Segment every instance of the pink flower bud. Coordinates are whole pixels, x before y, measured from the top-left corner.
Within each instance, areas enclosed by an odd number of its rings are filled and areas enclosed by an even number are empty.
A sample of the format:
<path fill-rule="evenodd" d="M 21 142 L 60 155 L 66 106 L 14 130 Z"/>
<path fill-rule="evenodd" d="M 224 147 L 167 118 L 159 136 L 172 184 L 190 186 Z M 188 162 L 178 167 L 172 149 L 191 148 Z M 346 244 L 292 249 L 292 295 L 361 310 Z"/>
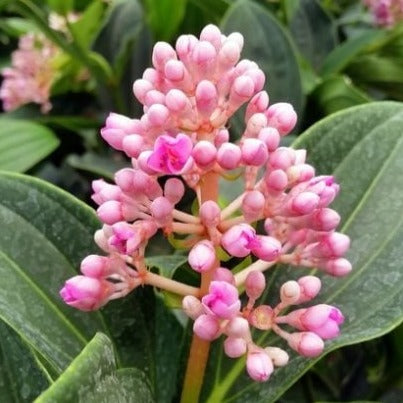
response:
<path fill-rule="evenodd" d="M 296 215 L 304 215 L 312 213 L 318 206 L 320 200 L 319 196 L 314 193 L 310 192 L 302 192 L 296 196 L 287 203 L 286 208 L 291 214 Z"/>
<path fill-rule="evenodd" d="M 220 147 L 222 144 L 230 142 L 229 141 L 229 133 L 227 129 L 219 129 L 217 133 L 214 140 L 214 144 L 216 147 Z"/>
<path fill-rule="evenodd" d="M 191 71 L 192 77 L 193 75 L 197 81 L 203 78 L 208 78 L 212 77 L 214 70 L 216 58 L 216 51 L 214 47 L 210 42 L 204 41 L 198 41 L 195 45 L 192 52 L 191 56 L 191 60 L 193 64 L 193 68 Z"/>
<path fill-rule="evenodd" d="M 165 197 L 161 196 L 156 198 L 150 205 L 150 210 L 151 214 L 156 221 L 159 226 L 165 226 L 169 224 L 172 220 L 172 216 L 173 206 L 171 202 Z"/>
<path fill-rule="evenodd" d="M 130 193 L 132 192 L 133 188 L 134 170 L 129 168 L 123 168 L 115 173 L 114 180 L 115 178 L 115 183 L 121 188 L 123 192 Z"/>
<path fill-rule="evenodd" d="M 221 281 L 211 281 L 209 288 L 209 293 L 202 298 L 202 303 L 207 312 L 220 318 L 225 319 L 230 319 L 238 314 L 242 303 L 240 302 L 237 288 L 227 282 Z"/>
<path fill-rule="evenodd" d="M 326 261 L 323 267 L 327 273 L 337 277 L 340 277 L 345 276 L 350 273 L 352 269 L 352 265 L 351 264 L 347 259 L 343 258 L 336 258 L 338 259 L 333 259 Z"/>
<path fill-rule="evenodd" d="M 204 309 L 200 301 L 200 300 L 193 296 L 189 295 L 183 298 L 182 303 L 182 307 L 187 316 L 194 320 L 195 320 L 204 313 Z"/>
<path fill-rule="evenodd" d="M 231 358 L 235 358 L 243 356 L 247 351 L 247 345 L 246 341 L 242 338 L 239 338 L 229 337 L 224 341 L 224 350 L 227 356 Z"/>
<path fill-rule="evenodd" d="M 290 280 L 283 284 L 280 290 L 280 294 L 281 302 L 286 305 L 291 305 L 297 303 L 300 297 L 301 291 L 300 286 L 296 281 Z"/>
<path fill-rule="evenodd" d="M 170 178 L 165 182 L 164 189 L 164 196 L 174 205 L 178 203 L 182 198 L 184 194 L 185 190 L 184 184 L 183 183 L 180 179 L 176 178 Z"/>
<path fill-rule="evenodd" d="M 148 175 L 155 175 L 159 172 L 150 167 L 148 164 L 149 159 L 153 153 L 154 152 L 150 150 L 146 150 L 141 152 L 137 159 L 138 160 L 133 163 L 133 165 L 138 167 L 144 173 Z"/>
<path fill-rule="evenodd" d="M 196 143 L 193 149 L 192 154 L 193 158 L 198 166 L 202 168 L 206 168 L 215 162 L 217 151 L 216 147 L 210 142 L 205 140 L 201 140 Z"/>
<path fill-rule="evenodd" d="M 252 253 L 260 259 L 271 262 L 276 260 L 279 256 L 281 252 L 282 246 L 280 242 L 275 238 L 268 236 L 262 236 L 260 235 L 256 237 L 256 241 L 252 248 Z"/>
<path fill-rule="evenodd" d="M 143 149 L 144 143 L 143 137 L 137 134 L 130 134 L 132 135 L 128 135 L 123 138 L 122 147 L 124 151 L 128 156 L 133 158 L 137 158 L 140 153 Z"/>
<path fill-rule="evenodd" d="M 275 169 L 279 169 L 286 170 L 290 167 L 295 163 L 296 155 L 295 151 L 293 149 L 286 147 L 280 147 L 270 154 L 269 161 L 270 166 Z"/>
<path fill-rule="evenodd" d="M 110 237 L 108 242 L 110 246 L 116 249 L 120 253 L 130 255 L 134 253 L 138 248 L 143 240 L 143 239 L 139 231 L 135 229 L 133 225 L 131 225 L 125 222 L 118 222 L 112 226 L 113 235 Z"/>
<path fill-rule="evenodd" d="M 248 119 L 245 132 L 243 136 L 247 138 L 256 138 L 260 132 L 267 124 L 267 120 L 266 116 L 262 113 L 255 113 Z"/>
<path fill-rule="evenodd" d="M 217 106 L 218 100 L 217 90 L 214 84 L 208 80 L 200 81 L 196 88 L 195 95 L 196 104 L 198 112 L 204 117 L 209 117 Z"/>
<path fill-rule="evenodd" d="M 278 169 L 271 171 L 270 174 L 265 177 L 265 182 L 267 187 L 270 192 L 278 193 L 279 192 L 283 192 L 286 188 L 288 184 L 288 179 L 286 174 L 283 170 L 279 169 Z"/>
<path fill-rule="evenodd" d="M 268 122 L 270 126 L 275 127 L 279 132 L 283 136 L 289 133 L 295 126 L 297 121 L 297 117 L 296 113 L 291 105 L 287 103 L 277 103 L 270 106 L 267 111 Z"/>
<path fill-rule="evenodd" d="M 148 91 L 144 98 L 144 104 L 146 107 L 150 107 L 154 104 L 164 104 L 165 102 L 165 94 L 157 90 L 151 90 L 149 91 Z"/>
<path fill-rule="evenodd" d="M 185 93 L 177 89 L 171 89 L 166 95 L 165 102 L 168 109 L 172 112 L 178 115 L 187 114 L 192 113 L 192 106 L 188 98 Z"/>
<path fill-rule="evenodd" d="M 239 317 L 233 317 L 228 323 L 225 328 L 225 332 L 229 337 L 238 338 L 250 339 L 250 330 L 249 323 L 245 318 Z"/>
<path fill-rule="evenodd" d="M 211 43 L 215 48 L 217 50 L 220 48 L 221 44 L 221 33 L 220 29 L 216 26 L 212 24 L 209 24 L 203 28 L 200 34 L 200 40 L 203 41 L 207 41 Z"/>
<path fill-rule="evenodd" d="M 115 223 L 123 220 L 122 210 L 120 202 L 111 200 L 112 201 L 107 201 L 100 206 L 97 210 L 97 215 L 100 220 L 104 223 L 110 225 L 115 224 Z"/>
<path fill-rule="evenodd" d="M 216 260 L 216 256 L 214 246 L 211 242 L 212 241 L 204 240 L 199 242 L 195 245 L 193 247 L 190 251 L 188 256 L 188 260 L 189 264 L 195 271 L 200 272 L 204 272 L 210 270 L 213 266 Z"/>
<path fill-rule="evenodd" d="M 90 311 L 95 310 L 102 306 L 104 302 L 104 298 L 107 294 L 109 290 L 108 289 L 107 282 L 103 282 L 97 279 L 83 276 L 76 276 L 69 279 L 61 290 L 60 295 L 67 304 L 83 311 Z"/>
<path fill-rule="evenodd" d="M 248 318 L 250 324 L 256 328 L 262 330 L 268 330 L 272 327 L 273 323 L 274 315 L 273 310 L 270 306 L 266 305 L 260 305 L 251 312 Z"/>
<path fill-rule="evenodd" d="M 350 240 L 348 236 L 344 234 L 333 232 L 323 238 L 317 246 L 312 252 L 316 257 L 335 258 L 340 257 L 345 254 L 345 253 L 349 248 L 350 244 Z"/>
<path fill-rule="evenodd" d="M 275 366 L 280 367 L 284 366 L 288 363 L 289 359 L 287 352 L 277 347 L 267 347 L 263 350 L 268 354 L 272 361 L 274 365 Z"/>
<path fill-rule="evenodd" d="M 241 161 L 242 154 L 240 148 L 236 145 L 232 143 L 223 143 L 218 150 L 217 155 L 217 161 L 220 166 L 225 169 L 230 170 L 237 168 Z"/>
<path fill-rule="evenodd" d="M 158 137 L 155 143 L 153 152 L 148 159 L 147 163 L 150 168 L 157 172 L 169 174 L 180 174 L 189 164 L 190 156 L 193 146 L 192 140 L 187 135 L 179 133 L 175 138 L 167 135 L 163 135 Z"/>
<path fill-rule="evenodd" d="M 96 180 L 92 182 L 92 187 L 94 194 L 90 197 L 99 205 L 100 205 L 107 201 L 114 200 L 118 200 L 121 198 L 122 192 L 119 186 L 108 184 L 104 180 L 100 179 L 101 180 Z"/>
<path fill-rule="evenodd" d="M 237 44 L 241 52 L 244 44 L 244 40 L 243 35 L 238 32 L 234 32 L 230 34 L 229 34 L 227 38 L 227 41 L 231 41 Z"/>
<path fill-rule="evenodd" d="M 289 180 L 289 182 L 294 183 L 299 183 L 303 182 L 308 181 L 313 178 L 315 174 L 315 170 L 314 169 L 311 165 L 305 164 L 299 164 L 297 165 L 291 166 L 291 167 L 287 169 L 287 176 Z"/>
<path fill-rule="evenodd" d="M 266 285 L 266 282 L 265 277 L 263 273 L 259 271 L 253 271 L 248 274 L 248 275 L 245 281 L 245 290 L 247 295 L 250 299 L 255 300 L 259 298 L 262 294 L 265 289 Z"/>
<path fill-rule="evenodd" d="M 230 69 L 232 67 L 239 61 L 240 55 L 240 49 L 238 44 L 233 41 L 226 40 L 223 44 L 218 54 L 218 62 L 221 71 L 225 71 Z"/>
<path fill-rule="evenodd" d="M 167 125 L 170 115 L 169 109 L 165 106 L 160 104 L 153 104 L 148 108 L 147 113 L 148 124 L 153 128 L 163 128 Z"/>
<path fill-rule="evenodd" d="M 148 92 L 154 89 L 154 88 L 153 84 L 149 81 L 144 79 L 137 79 L 133 84 L 133 93 L 140 103 L 144 104 L 145 100 L 145 97 Z"/>
<path fill-rule="evenodd" d="M 221 211 L 217 203 L 211 200 L 207 201 L 206 201 L 201 205 L 200 209 L 199 214 L 202 224 L 206 226 L 207 227 L 216 227 L 220 222 L 220 215 Z"/>
<path fill-rule="evenodd" d="M 312 214 L 308 216 L 305 225 L 310 228 L 319 231 L 332 231 L 337 227 L 340 222 L 340 215 L 335 211 L 329 208 L 323 208 L 321 209 L 315 210 Z"/>
<path fill-rule="evenodd" d="M 194 333 L 201 339 L 211 341 L 219 337 L 220 333 L 220 328 L 219 324 L 218 319 L 214 316 L 204 314 L 199 316 L 198 316 L 194 323 L 193 328 Z"/>
<path fill-rule="evenodd" d="M 253 97 L 248 104 L 245 114 L 245 122 L 247 122 L 248 121 L 250 117 L 256 113 L 261 113 L 265 112 L 268 107 L 269 103 L 269 97 L 266 91 L 262 91 L 253 96 Z"/>
<path fill-rule="evenodd" d="M 255 88 L 255 84 L 253 80 L 249 77 L 245 76 L 238 76 L 234 81 L 230 89 L 229 105 L 229 109 L 232 113 L 236 111 L 243 103 L 247 102 L 250 97 L 253 96 Z"/>
<path fill-rule="evenodd" d="M 194 47 L 198 41 L 198 40 L 195 36 L 191 35 L 182 35 L 177 38 L 176 45 L 175 44 L 176 51 L 181 60 L 186 64 L 188 61 Z"/>
<path fill-rule="evenodd" d="M 152 56 L 152 62 L 155 68 L 160 71 L 164 71 L 165 64 L 171 59 L 176 59 L 177 57 L 175 50 L 167 43 L 165 42 L 157 42 L 154 46 Z"/>
<path fill-rule="evenodd" d="M 300 295 L 299 299 L 296 303 L 303 303 L 311 300 L 315 298 L 318 294 L 321 288 L 321 282 L 319 278 L 314 276 L 305 276 L 297 280 L 300 287 Z"/>
<path fill-rule="evenodd" d="M 261 129 L 258 135 L 259 139 L 264 142 L 269 152 L 271 152 L 275 151 L 278 147 L 280 143 L 280 135 L 277 129 L 269 127 L 268 127 Z"/>
<path fill-rule="evenodd" d="M 123 150 L 123 145 L 122 145 L 124 137 L 128 134 L 134 133 L 137 128 L 136 121 L 128 118 L 128 117 L 114 113 L 110 113 L 106 121 L 105 126 L 101 130 L 101 135 L 104 139 L 110 145 L 114 148 L 118 150 Z"/>
<path fill-rule="evenodd" d="M 319 336 L 312 332 L 300 332 L 296 333 L 291 333 L 287 341 L 290 347 L 301 355 L 305 357 L 315 357 L 319 356 L 322 352 L 324 348 L 324 342 Z"/>
<path fill-rule="evenodd" d="M 247 165 L 256 166 L 261 166 L 265 164 L 268 158 L 268 153 L 266 145 L 260 140 L 253 138 L 248 138 L 243 141 L 241 146 L 242 158 L 243 162 Z"/>
<path fill-rule="evenodd" d="M 174 82 L 178 82 L 182 81 L 185 77 L 186 69 L 184 65 L 181 61 L 172 59 L 165 64 L 164 71 L 164 73 L 167 79 Z"/>
<path fill-rule="evenodd" d="M 261 192 L 257 190 L 253 190 L 246 193 L 243 198 L 241 207 L 243 215 L 248 222 L 252 222 L 258 220 L 261 216 L 266 202 L 265 198 Z"/>
<path fill-rule="evenodd" d="M 221 239 L 221 243 L 225 250 L 232 255 L 236 257 L 244 257 L 250 254 L 251 249 L 256 245 L 256 233 L 254 229 L 250 226 L 246 224 L 240 224 L 232 227 L 224 233 Z"/>
<path fill-rule="evenodd" d="M 90 255 L 82 260 L 80 268 L 81 272 L 87 277 L 96 278 L 100 278 L 104 275 L 106 270 L 107 264 L 109 260 L 108 258 L 104 256 L 94 255 Z"/>
<path fill-rule="evenodd" d="M 229 283 L 230 284 L 235 285 L 235 280 L 234 276 L 230 270 L 222 267 L 220 267 L 215 270 L 213 276 L 213 280 L 218 281 L 224 281 Z"/>
<path fill-rule="evenodd" d="M 247 356 L 246 368 L 249 375 L 253 380 L 260 382 L 264 382 L 268 380 L 274 369 L 273 364 L 269 356 L 264 350 L 260 349 L 256 349 L 249 352 Z"/>

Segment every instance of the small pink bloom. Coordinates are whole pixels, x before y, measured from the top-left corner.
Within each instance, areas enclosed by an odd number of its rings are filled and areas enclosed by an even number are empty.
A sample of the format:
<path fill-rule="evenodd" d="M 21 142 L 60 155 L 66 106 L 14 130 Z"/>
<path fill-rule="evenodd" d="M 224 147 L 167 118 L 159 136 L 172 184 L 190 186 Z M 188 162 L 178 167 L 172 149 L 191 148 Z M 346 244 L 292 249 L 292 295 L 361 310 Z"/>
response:
<path fill-rule="evenodd" d="M 215 315 L 220 318 L 225 319 L 229 319 L 235 316 L 239 312 L 241 305 L 239 298 L 238 291 L 234 286 L 226 282 L 222 281 L 212 281 L 209 288 L 209 293 L 202 298 L 202 303 L 207 311 L 211 314 Z"/>
<path fill-rule="evenodd" d="M 251 325 L 258 329 L 263 330 L 268 330 L 272 327 L 274 315 L 273 310 L 270 306 L 266 305 L 260 305 L 251 312 L 248 319 Z"/>
<path fill-rule="evenodd" d="M 158 138 L 155 143 L 153 152 L 147 160 L 147 165 L 155 171 L 167 174 L 178 174 L 184 171 L 184 170 L 189 163 L 193 145 L 191 140 L 186 134 L 178 134 L 175 138 L 167 135 L 163 135 Z"/>
<path fill-rule="evenodd" d="M 66 281 L 66 282 L 60 293 L 65 303 L 78 309 L 85 311 L 95 310 L 103 305 L 105 296 L 108 292 L 108 288 L 105 282 L 103 282 L 97 279 L 84 276 L 76 276 Z"/>
<path fill-rule="evenodd" d="M 189 264 L 195 271 L 200 272 L 204 272 L 210 270 L 214 264 L 216 257 L 214 246 L 211 242 L 212 241 L 204 240 L 199 242 L 195 245 L 193 247 L 190 251 L 188 256 L 188 260 Z"/>
<path fill-rule="evenodd" d="M 140 245 L 143 240 L 141 236 L 140 231 L 136 230 L 134 226 L 129 224 L 125 222 L 118 222 L 112 226 L 113 235 L 110 237 L 108 242 L 110 246 L 114 247 L 119 253 L 130 255 L 135 252 Z"/>
<path fill-rule="evenodd" d="M 193 328 L 194 333 L 199 337 L 204 340 L 212 341 L 220 336 L 220 327 L 218 319 L 215 316 L 203 314 L 198 316 L 194 323 Z"/>
<path fill-rule="evenodd" d="M 247 356 L 246 368 L 249 375 L 253 380 L 260 382 L 264 382 L 268 380 L 274 369 L 272 361 L 266 352 L 262 349 L 255 349 L 247 353 L 249 354 Z"/>

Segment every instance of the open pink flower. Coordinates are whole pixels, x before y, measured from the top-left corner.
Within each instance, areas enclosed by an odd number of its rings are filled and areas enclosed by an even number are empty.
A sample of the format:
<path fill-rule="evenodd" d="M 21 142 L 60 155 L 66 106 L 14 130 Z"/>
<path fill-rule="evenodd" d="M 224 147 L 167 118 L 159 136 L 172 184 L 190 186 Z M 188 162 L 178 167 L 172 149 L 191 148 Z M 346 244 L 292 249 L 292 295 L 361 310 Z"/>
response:
<path fill-rule="evenodd" d="M 157 172 L 168 174 L 176 174 L 183 173 L 187 167 L 191 165 L 191 155 L 193 144 L 190 138 L 186 135 L 181 133 L 174 137 L 166 135 L 159 136 L 155 143 L 154 150 L 147 160 L 147 166 Z"/>
<path fill-rule="evenodd" d="M 202 298 L 202 303 L 207 311 L 207 312 L 215 315 L 221 318 L 225 319 L 229 319 L 235 316 L 239 312 L 241 305 L 237 289 L 232 285 L 224 281 L 212 281 L 209 288 L 209 293 Z"/>

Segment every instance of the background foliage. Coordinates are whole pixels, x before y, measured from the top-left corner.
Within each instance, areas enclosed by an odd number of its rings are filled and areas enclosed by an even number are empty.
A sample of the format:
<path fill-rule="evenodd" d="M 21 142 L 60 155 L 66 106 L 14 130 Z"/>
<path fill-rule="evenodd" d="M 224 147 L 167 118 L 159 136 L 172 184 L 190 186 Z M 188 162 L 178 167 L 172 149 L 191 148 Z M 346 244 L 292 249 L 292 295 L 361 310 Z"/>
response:
<path fill-rule="evenodd" d="M 91 236 L 100 225 L 89 203 L 90 181 L 100 176 L 110 180 L 114 171 L 128 163 L 122 155 L 107 149 L 97 134 L 109 110 L 137 117 L 142 113 L 130 90 L 133 82 L 149 64 L 153 42 L 160 40 L 173 42 L 180 33 L 198 34 L 203 25 L 214 22 L 225 32 L 240 31 L 245 37 L 243 56 L 257 62 L 268 77 L 266 86 L 272 102 L 285 101 L 292 103 L 299 114 L 298 130 L 284 141 L 295 140 L 294 147 L 307 148 L 310 160 L 320 173 L 334 173 L 343 190 L 335 204 L 343 219 L 341 229 L 354 239 L 349 257 L 355 268 L 350 276 L 340 281 L 325 278 L 322 299 L 341 307 L 348 317 L 340 338 L 328 344 L 324 357 L 315 361 L 294 357 L 290 365 L 279 370 L 267 384 L 252 384 L 244 374 L 243 364 L 224 357 L 218 342 L 211 356 L 202 399 L 208 403 L 226 402 L 399 401 L 403 399 L 402 299 L 403 269 L 402 228 L 403 190 L 403 24 L 388 29 L 376 28 L 367 10 L 357 1 L 283 0 L 279 1 L 227 0 L 0 0 L 0 67 L 8 66 L 21 34 L 40 31 L 62 51 L 57 79 L 52 85 L 52 111 L 44 115 L 34 103 L 0 115 L 0 278 L 0 397 L 2 402 L 93 402 L 174 402 L 178 399 L 190 335 L 185 318 L 173 308 L 178 302 L 168 294 L 143 288 L 121 301 L 115 301 L 97 313 L 80 313 L 64 305 L 57 294 L 64 280 L 76 272 L 83 256 L 97 251 Z M 186 258 L 156 240 L 149 249 L 148 265 L 166 275 L 197 284 L 197 276 L 187 267 Z M 264 298 L 272 302 L 279 282 L 308 271 L 279 267 L 268 274 L 271 286 Z M 81 15 L 64 34 L 49 27 L 48 16 L 52 11 L 64 16 L 73 11 Z M 239 136 L 241 117 L 237 117 L 230 130 L 233 137 Z M 71 78 L 85 70 L 87 78 L 77 83 Z M 261 334 L 261 343 L 270 343 L 274 336 Z M 223 192 L 235 192 L 235 184 Z"/>

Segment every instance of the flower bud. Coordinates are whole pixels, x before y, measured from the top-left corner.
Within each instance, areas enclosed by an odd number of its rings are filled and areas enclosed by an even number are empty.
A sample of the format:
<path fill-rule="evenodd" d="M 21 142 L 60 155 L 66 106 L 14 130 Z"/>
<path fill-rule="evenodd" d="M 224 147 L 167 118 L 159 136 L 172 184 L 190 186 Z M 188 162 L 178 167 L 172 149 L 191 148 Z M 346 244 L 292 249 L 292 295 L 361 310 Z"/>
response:
<path fill-rule="evenodd" d="M 124 137 L 122 142 L 122 146 L 123 150 L 128 156 L 133 158 L 137 158 L 140 153 L 143 149 L 144 143 L 143 137 L 137 134 L 131 134 Z"/>
<path fill-rule="evenodd" d="M 198 316 L 194 323 L 193 328 L 194 333 L 200 338 L 204 340 L 211 341 L 219 337 L 220 333 L 220 328 L 218 320 L 214 316 L 203 314 Z"/>
<path fill-rule="evenodd" d="M 242 155 L 240 148 L 236 145 L 231 143 L 223 143 L 219 148 L 217 154 L 217 161 L 220 166 L 225 169 L 230 170 L 237 168 L 241 161 Z"/>
<path fill-rule="evenodd" d="M 241 207 L 243 215 L 248 222 L 252 222 L 258 220 L 261 216 L 266 202 L 265 198 L 261 192 L 257 190 L 253 190 L 246 193 L 242 200 L 242 205 Z"/>
<path fill-rule="evenodd" d="M 214 84 L 207 80 L 203 80 L 197 85 L 195 93 L 195 97 L 197 109 L 200 115 L 204 117 L 209 117 L 217 106 L 218 100 L 217 90 Z"/>
<path fill-rule="evenodd" d="M 277 347 L 267 347 L 263 350 L 268 354 L 272 361 L 274 365 L 275 366 L 280 367 L 284 366 L 288 363 L 289 359 L 287 352 Z"/>
<path fill-rule="evenodd" d="M 217 151 L 216 147 L 210 142 L 205 140 L 197 142 L 193 148 L 192 155 L 197 165 L 202 168 L 206 168 L 215 162 Z"/>
<path fill-rule="evenodd" d="M 222 144 L 230 142 L 229 141 L 229 133 L 227 129 L 222 129 L 218 130 L 216 135 L 214 139 L 214 144 L 217 148 L 221 146 Z"/>
<path fill-rule="evenodd" d="M 263 350 L 259 349 L 255 349 L 252 351 L 248 352 L 246 365 L 247 371 L 250 377 L 254 380 L 259 382 L 263 382 L 268 380 L 273 371 L 273 364 L 270 358 L 267 353 Z"/>
<path fill-rule="evenodd" d="M 341 233 L 333 232 L 323 238 L 317 246 L 312 252 L 316 257 L 335 258 L 340 257 L 345 254 L 345 253 L 349 248 L 350 244 L 350 240 L 348 236 Z"/>
<path fill-rule="evenodd" d="M 250 330 L 249 323 L 245 318 L 239 317 L 235 317 L 230 320 L 226 326 L 225 330 L 226 334 L 230 337 L 236 338 L 240 338 L 249 339 L 250 337 Z"/>
<path fill-rule="evenodd" d="M 170 113 L 168 108 L 164 105 L 158 104 L 153 104 L 148 108 L 147 113 L 148 122 L 151 128 L 162 128 L 166 126 L 170 117 Z"/>
<path fill-rule="evenodd" d="M 172 59 L 176 59 L 177 57 L 175 50 L 168 43 L 164 42 L 157 42 L 154 46 L 152 54 L 152 61 L 153 65 L 156 69 L 160 71 L 164 71 L 165 64 Z"/>
<path fill-rule="evenodd" d="M 202 298 L 202 303 L 207 312 L 222 319 L 231 319 L 239 313 L 241 305 L 237 288 L 227 282 L 221 281 L 211 281 L 209 288 L 209 293 Z"/>
<path fill-rule="evenodd" d="M 144 104 L 145 100 L 145 97 L 148 92 L 154 89 L 154 88 L 153 84 L 149 81 L 145 79 L 137 79 L 133 84 L 133 93 L 140 103 Z"/>
<path fill-rule="evenodd" d="M 234 276 L 230 270 L 222 267 L 220 267 L 215 270 L 213 276 L 213 280 L 218 281 L 224 281 L 229 283 L 230 284 L 235 285 L 235 280 Z"/>
<path fill-rule="evenodd" d="M 105 256 L 93 255 L 88 255 L 81 263 L 80 270 L 86 277 L 97 278 L 101 278 L 105 273 L 107 265 L 109 259 Z"/>
<path fill-rule="evenodd" d="M 294 304 L 299 300 L 301 292 L 300 290 L 300 286 L 296 281 L 290 280 L 285 283 L 281 286 L 280 293 L 281 302 L 286 305 L 290 305 Z"/>
<path fill-rule="evenodd" d="M 269 107 L 266 113 L 268 120 L 269 125 L 276 128 L 283 137 L 290 132 L 295 127 L 297 120 L 297 116 L 295 111 L 291 105 L 287 103 L 276 103 Z"/>
<path fill-rule="evenodd" d="M 199 214 L 202 224 L 206 226 L 207 227 L 216 227 L 220 222 L 220 215 L 221 211 L 217 203 L 211 200 L 208 200 L 203 203 L 200 208 Z"/>
<path fill-rule="evenodd" d="M 117 201 L 112 200 L 104 203 L 97 209 L 97 215 L 100 220 L 104 223 L 110 225 L 123 220 L 121 205 L 121 203 Z"/>
<path fill-rule="evenodd" d="M 296 303 L 303 303 L 311 300 L 315 298 L 318 294 L 321 288 L 321 282 L 319 278 L 314 276 L 305 276 L 297 280 L 300 287 L 300 295 L 299 299 Z"/>
<path fill-rule="evenodd" d="M 350 273 L 352 269 L 352 265 L 351 264 L 347 259 L 343 258 L 336 258 L 338 259 L 333 259 L 326 261 L 323 267 L 327 273 L 336 277 L 341 277 L 346 275 Z"/>
<path fill-rule="evenodd" d="M 164 189 L 164 196 L 174 205 L 178 203 L 182 198 L 184 194 L 185 190 L 184 184 L 183 183 L 180 179 L 176 178 L 170 178 L 165 182 Z"/>
<path fill-rule="evenodd" d="M 308 358 L 315 357 L 319 356 L 322 352 L 324 348 L 324 342 L 319 336 L 312 332 L 300 332 L 296 333 L 291 333 L 287 341 L 290 347 L 301 355 Z"/>
<path fill-rule="evenodd" d="M 260 140 L 253 138 L 248 138 L 243 141 L 241 146 L 242 160 L 246 165 L 257 166 L 261 166 L 265 164 L 268 157 L 268 153 L 266 145 Z"/>
<path fill-rule="evenodd" d="M 293 198 L 287 203 L 286 208 L 291 214 L 296 215 L 304 215 L 309 214 L 315 210 L 318 206 L 320 198 L 315 193 L 309 192 L 302 192 Z"/>
<path fill-rule="evenodd" d="M 266 127 L 259 131 L 258 138 L 263 142 L 264 142 L 269 152 L 271 152 L 275 151 L 278 147 L 280 143 L 280 135 L 277 129 L 270 127 Z"/>
<path fill-rule="evenodd" d="M 215 48 L 217 50 L 220 48 L 221 44 L 221 32 L 219 28 L 213 24 L 209 24 L 203 28 L 200 34 L 200 40 L 203 41 L 207 41 L 211 43 Z"/>
<path fill-rule="evenodd" d="M 269 157 L 269 163 L 272 168 L 286 170 L 294 164 L 296 157 L 295 150 L 287 147 L 280 147 L 271 153 Z"/>
<path fill-rule="evenodd" d="M 255 300 L 259 298 L 262 294 L 266 286 L 266 281 L 265 277 L 263 273 L 255 270 L 255 271 L 250 272 L 247 276 L 245 282 L 245 290 L 247 295 L 250 299 Z"/>
<path fill-rule="evenodd" d="M 286 174 L 283 170 L 279 169 L 278 169 L 271 171 L 270 174 L 265 177 L 265 182 L 267 187 L 270 192 L 278 193 L 279 192 L 283 192 L 286 188 L 288 184 L 288 179 Z"/>
<path fill-rule="evenodd" d="M 256 113 L 261 113 L 265 112 L 268 107 L 269 103 L 269 97 L 266 91 L 261 91 L 252 97 L 252 98 L 248 104 L 245 114 L 245 122 L 247 122 L 250 118 L 250 117 Z M 267 123 L 267 118 L 266 121 Z"/>
<path fill-rule="evenodd" d="M 276 260 L 279 256 L 281 252 L 282 246 L 280 242 L 274 237 L 258 235 L 255 243 L 251 249 L 253 254 L 260 259 L 271 262 Z"/>
<path fill-rule="evenodd" d="M 236 358 L 240 357 L 246 353 L 247 351 L 247 345 L 246 341 L 242 338 L 240 338 L 228 337 L 224 342 L 224 350 L 227 356 L 231 358 Z"/>
<path fill-rule="evenodd" d="M 162 196 L 163 197 L 158 197 L 152 202 L 150 206 L 150 210 L 151 214 L 156 221 L 159 226 L 165 226 L 169 224 L 172 220 L 172 216 L 173 206 L 171 202 L 167 198 Z"/>
<path fill-rule="evenodd" d="M 250 226 L 246 224 L 240 224 L 232 227 L 224 233 L 221 239 L 221 243 L 225 250 L 232 255 L 236 257 L 245 257 L 250 254 L 251 248 L 256 242 L 256 233 L 254 229 Z"/>
<path fill-rule="evenodd" d="M 215 262 L 216 258 L 215 250 L 213 245 L 209 240 L 204 240 L 199 242 L 195 245 L 193 247 L 190 251 L 188 256 L 188 260 L 189 264 L 195 271 L 200 272 L 204 272 L 210 270 L 213 266 Z"/>

